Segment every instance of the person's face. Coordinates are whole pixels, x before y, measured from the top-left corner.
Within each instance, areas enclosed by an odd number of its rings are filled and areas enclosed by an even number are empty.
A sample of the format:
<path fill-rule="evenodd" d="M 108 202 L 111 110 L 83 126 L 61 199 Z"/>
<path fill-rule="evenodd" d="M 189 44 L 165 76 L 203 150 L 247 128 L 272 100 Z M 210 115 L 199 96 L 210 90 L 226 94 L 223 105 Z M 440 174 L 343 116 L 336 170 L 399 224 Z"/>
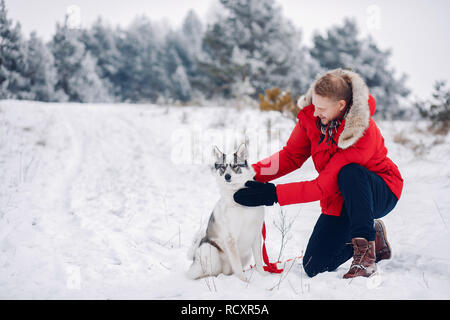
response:
<path fill-rule="evenodd" d="M 334 101 L 334 100 L 318 95 L 313 91 L 312 98 L 312 102 L 315 108 L 314 111 L 314 116 L 320 118 L 323 125 L 327 124 L 331 121 L 337 118 L 344 109 L 346 105 L 345 100 Z"/>

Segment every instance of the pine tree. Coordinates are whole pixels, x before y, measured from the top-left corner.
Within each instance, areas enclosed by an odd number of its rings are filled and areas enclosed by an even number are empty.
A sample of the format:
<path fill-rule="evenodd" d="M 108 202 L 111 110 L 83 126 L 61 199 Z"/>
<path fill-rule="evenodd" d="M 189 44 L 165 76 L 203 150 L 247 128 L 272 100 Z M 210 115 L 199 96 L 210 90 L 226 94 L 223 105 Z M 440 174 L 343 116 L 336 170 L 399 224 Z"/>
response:
<path fill-rule="evenodd" d="M 414 106 L 419 112 L 422 117 L 431 120 L 431 127 L 434 131 L 438 133 L 447 134 L 450 129 L 450 88 L 447 87 L 447 82 L 444 80 L 439 80 L 434 83 L 432 95 L 431 99 L 424 101 L 417 101 Z"/>
<path fill-rule="evenodd" d="M 202 41 L 204 33 L 203 25 L 196 13 L 191 9 L 186 16 L 183 22 L 180 32 L 177 33 L 178 35 L 176 43 L 176 49 L 179 56 L 181 60 L 183 65 L 187 71 L 190 76 L 194 76 L 198 72 L 196 63 L 197 59 L 201 59 L 203 54 L 202 47 Z"/>
<path fill-rule="evenodd" d="M 192 89 L 184 66 L 180 64 L 172 75 L 171 78 L 173 90 L 173 96 L 177 99 L 184 102 L 189 101 L 191 98 Z"/>
<path fill-rule="evenodd" d="M 26 65 L 26 53 L 25 44 L 22 38 L 21 27 L 18 22 L 14 27 L 11 20 L 8 19 L 6 6 L 4 0 L 0 0 L 0 98 L 23 99 L 29 99 L 32 97 L 29 93 L 29 82 L 25 75 L 27 66 Z"/>
<path fill-rule="evenodd" d="M 50 50 L 37 35 L 34 31 L 30 35 L 30 39 L 26 42 L 27 56 L 27 69 L 26 76 L 30 82 L 30 92 L 32 100 L 47 101 L 45 102 L 54 101 L 63 101 L 67 100 L 67 96 L 61 91 L 55 91 L 55 87 L 57 82 L 57 73 L 54 64 L 54 59 Z"/>
<path fill-rule="evenodd" d="M 301 41 L 301 35 L 290 22 L 283 17 L 280 8 L 276 6 L 274 0 L 221 0 L 223 12 L 216 22 L 208 27 L 203 40 L 203 48 L 206 54 L 206 60 L 200 63 L 200 67 L 207 76 L 204 87 L 210 95 L 220 94 L 226 97 L 232 96 L 232 86 L 237 82 L 243 82 L 247 77 L 251 85 L 255 90 L 254 97 L 270 88 L 279 87 L 292 92 L 303 93 L 319 70 L 319 66 L 312 59 L 308 58 L 308 52 L 299 45 Z"/>
<path fill-rule="evenodd" d="M 357 39 L 358 35 L 358 31 L 356 23 L 349 19 L 344 19 L 343 26 L 341 27 L 334 27 L 327 31 L 326 37 L 321 36 L 318 32 L 314 32 L 313 41 L 314 45 L 310 51 L 312 56 L 318 61 L 319 61 L 321 66 L 326 69 L 333 69 L 337 66 L 352 67 L 355 62 L 355 58 L 361 56 L 363 43 Z"/>
<path fill-rule="evenodd" d="M 202 22 L 196 13 L 192 10 L 190 10 L 184 19 L 181 30 L 181 34 L 179 44 L 177 47 L 177 51 L 188 78 L 191 89 L 191 97 L 201 95 L 201 91 L 198 88 L 197 84 L 201 83 L 202 75 L 198 67 L 199 63 L 198 62 L 203 60 L 204 53 L 202 47 L 202 43 L 205 31 Z"/>
<path fill-rule="evenodd" d="M 169 96 L 170 86 L 170 79 L 165 71 L 163 43 L 161 43 L 160 36 L 156 33 L 152 24 L 146 17 L 138 17 L 126 30 L 118 29 L 117 43 L 117 47 L 120 53 L 120 66 L 117 73 L 118 82 L 120 86 L 119 91 L 123 100 L 136 102 L 139 101 L 149 101 L 154 102 L 159 99 L 163 99 Z"/>
<path fill-rule="evenodd" d="M 165 72 L 170 80 L 169 95 L 175 99 L 183 101 L 187 101 L 190 97 L 190 92 L 186 92 L 183 94 L 176 82 L 177 82 L 177 77 L 174 73 L 181 67 L 178 71 L 182 70 L 186 78 L 184 69 L 182 65 L 181 59 L 178 53 L 180 38 L 179 33 L 172 31 L 167 35 L 165 40 L 164 49 L 163 61 Z"/>
<path fill-rule="evenodd" d="M 209 25 L 203 40 L 203 47 L 205 54 L 204 60 L 198 62 L 199 68 L 201 72 L 204 76 L 202 80 L 197 82 L 197 87 L 206 94 L 208 98 L 221 95 L 227 97 L 231 96 L 231 92 L 230 88 L 235 80 L 239 79 L 239 75 L 236 71 L 231 59 L 233 48 L 232 41 L 226 31 L 225 26 L 220 23 L 216 23 L 210 27 Z"/>
<path fill-rule="evenodd" d="M 194 10 L 190 10 L 184 19 L 181 30 L 183 37 L 190 46 L 187 48 L 193 55 L 197 55 L 201 53 L 201 47 L 204 29 L 203 31 L 203 25 L 200 19 Z"/>
<path fill-rule="evenodd" d="M 201 48 L 203 33 L 203 27 L 201 21 L 193 10 L 190 10 L 184 20 L 180 29 L 175 31 L 170 31 L 165 38 L 164 51 L 164 58 L 165 70 L 170 80 L 170 96 L 177 100 L 184 102 L 191 100 L 196 94 L 194 86 L 197 80 L 200 76 L 197 66 L 197 60 L 202 58 L 202 48 Z"/>
<path fill-rule="evenodd" d="M 83 30 L 80 39 L 91 56 L 96 59 L 96 69 L 97 73 L 102 80 L 104 85 L 111 96 L 117 96 L 121 93 L 115 88 L 119 88 L 117 73 L 120 66 L 120 55 L 116 45 L 115 31 L 110 26 L 106 25 L 100 17 L 99 17 L 89 29 Z"/>
<path fill-rule="evenodd" d="M 96 60 L 90 53 L 85 50 L 85 46 L 80 40 L 80 30 L 74 29 L 70 29 L 67 24 L 67 16 L 64 25 L 57 23 L 55 34 L 50 44 L 50 47 L 55 59 L 55 65 L 57 70 L 58 80 L 56 86 L 56 90 L 61 90 L 68 96 L 69 101 L 80 102 L 107 102 L 112 100 L 102 80 L 97 73 L 96 66 Z"/>
<path fill-rule="evenodd" d="M 360 74 L 365 80 L 371 93 L 377 101 L 377 108 L 376 112 L 382 119 L 399 117 L 403 112 L 402 108 L 400 104 L 400 99 L 407 96 L 410 92 L 405 86 L 406 76 L 402 75 L 399 79 L 394 78 L 395 70 L 389 67 L 390 50 L 383 51 L 378 48 L 373 39 L 369 36 L 363 39 L 358 39 L 359 32 L 355 21 L 351 19 L 344 19 L 343 26 L 336 26 L 327 31 L 325 37 L 316 32 L 313 38 L 313 46 L 310 51 L 312 56 L 319 62 L 322 67 L 328 70 L 338 68 L 348 68 Z"/>

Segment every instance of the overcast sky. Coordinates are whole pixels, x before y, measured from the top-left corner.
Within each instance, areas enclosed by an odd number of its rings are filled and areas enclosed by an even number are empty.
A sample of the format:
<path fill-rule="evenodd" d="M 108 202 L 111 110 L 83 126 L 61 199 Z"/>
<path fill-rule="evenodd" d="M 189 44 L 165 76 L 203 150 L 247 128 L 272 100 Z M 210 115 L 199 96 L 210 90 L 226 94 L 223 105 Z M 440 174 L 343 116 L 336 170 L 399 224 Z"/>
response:
<path fill-rule="evenodd" d="M 364 0 L 277 0 L 285 15 L 303 31 L 303 43 L 310 46 L 313 31 L 317 30 L 322 33 L 331 26 L 342 23 L 344 17 L 356 17 L 362 36 L 371 34 L 381 49 L 392 48 L 391 66 L 395 68 L 398 76 L 405 72 L 409 77 L 407 84 L 413 91 L 413 97 L 418 96 L 424 98 L 430 95 L 434 81 L 438 79 L 444 79 L 450 83 L 450 43 L 448 33 L 450 29 L 450 20 L 448 16 L 450 9 L 450 0 L 374 0 L 370 1 Z M 145 14 L 153 20 L 165 20 L 174 27 L 179 26 L 188 10 L 193 8 L 203 21 L 207 21 L 214 0 L 53 0 L 5 0 L 10 18 L 21 23 L 23 32 L 27 35 L 34 30 L 47 41 L 54 32 L 56 21 L 63 21 L 67 8 L 73 5 L 80 9 L 81 26 L 89 26 L 99 15 L 112 24 L 126 26 L 136 15 Z"/>

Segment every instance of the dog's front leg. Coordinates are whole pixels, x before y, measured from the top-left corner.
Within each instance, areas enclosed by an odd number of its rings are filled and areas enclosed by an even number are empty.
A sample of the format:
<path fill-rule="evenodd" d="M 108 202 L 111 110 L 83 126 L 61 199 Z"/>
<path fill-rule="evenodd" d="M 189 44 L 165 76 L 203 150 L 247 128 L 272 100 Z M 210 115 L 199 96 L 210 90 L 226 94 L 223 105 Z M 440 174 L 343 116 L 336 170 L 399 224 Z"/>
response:
<path fill-rule="evenodd" d="M 263 267 L 262 250 L 262 246 L 261 248 L 262 243 L 261 238 L 262 238 L 260 234 L 258 233 L 255 238 L 255 239 L 252 244 L 252 251 L 254 259 L 255 265 L 256 270 L 262 275 L 267 275 Z"/>
<path fill-rule="evenodd" d="M 229 235 L 226 240 L 223 247 L 224 252 L 226 255 L 230 264 L 232 270 L 235 275 L 240 279 L 245 282 L 247 282 L 247 280 L 243 272 L 242 262 L 241 261 L 238 249 L 236 245 L 236 243 L 234 239 L 231 235 Z"/>

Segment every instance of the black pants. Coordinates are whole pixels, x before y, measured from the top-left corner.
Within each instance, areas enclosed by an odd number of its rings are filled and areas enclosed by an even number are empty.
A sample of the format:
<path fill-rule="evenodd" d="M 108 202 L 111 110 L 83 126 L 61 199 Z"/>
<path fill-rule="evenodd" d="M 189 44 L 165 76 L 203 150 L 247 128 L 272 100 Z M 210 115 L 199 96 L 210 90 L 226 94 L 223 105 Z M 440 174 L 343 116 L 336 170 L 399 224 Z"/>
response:
<path fill-rule="evenodd" d="M 381 177 L 356 163 L 350 163 L 339 170 L 338 179 L 339 189 L 344 199 L 344 203 L 340 216 L 333 216 L 321 214 L 310 237 L 303 259 L 303 267 L 308 276 L 312 277 L 322 272 L 334 270 L 353 256 L 353 248 L 351 244 L 351 238 L 361 237 L 371 241 L 375 239 L 374 219 L 387 215 L 395 206 L 398 200 Z"/>

